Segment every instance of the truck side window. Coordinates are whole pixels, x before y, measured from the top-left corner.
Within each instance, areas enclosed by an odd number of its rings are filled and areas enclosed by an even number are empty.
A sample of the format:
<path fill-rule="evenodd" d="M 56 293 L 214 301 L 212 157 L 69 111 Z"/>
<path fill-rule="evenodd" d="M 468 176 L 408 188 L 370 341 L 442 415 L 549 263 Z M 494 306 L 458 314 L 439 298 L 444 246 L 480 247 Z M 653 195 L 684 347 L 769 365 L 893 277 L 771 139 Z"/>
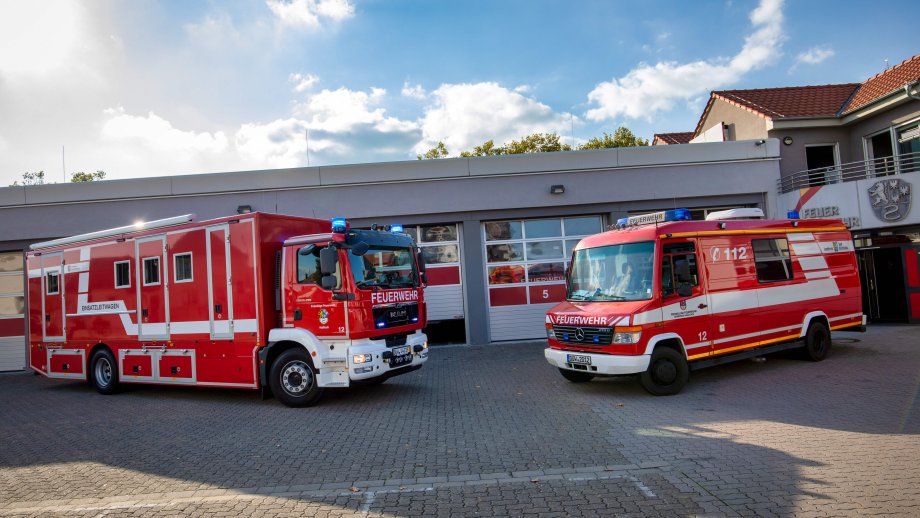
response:
<path fill-rule="evenodd" d="M 752 239 L 752 246 L 758 280 L 762 282 L 772 282 L 788 280 L 794 278 L 787 240 L 783 238 L 774 238 L 772 239 Z"/>
<path fill-rule="evenodd" d="M 321 285 L 321 281 L 322 275 L 320 265 L 320 251 L 322 247 L 314 245 L 309 245 L 302 248 L 297 251 L 297 275 L 296 282 L 299 284 L 312 284 Z M 337 280 L 337 286 L 341 286 L 338 271 L 335 276 Z"/>
<path fill-rule="evenodd" d="M 668 297 L 676 294 L 676 290 L 678 285 L 674 266 L 677 260 L 684 260 L 688 262 L 692 279 L 690 284 L 694 287 L 699 286 L 699 277 L 694 244 L 693 242 L 683 242 L 681 243 L 669 243 L 664 245 L 662 250 L 663 254 L 661 271 L 662 287 L 663 296 Z"/>

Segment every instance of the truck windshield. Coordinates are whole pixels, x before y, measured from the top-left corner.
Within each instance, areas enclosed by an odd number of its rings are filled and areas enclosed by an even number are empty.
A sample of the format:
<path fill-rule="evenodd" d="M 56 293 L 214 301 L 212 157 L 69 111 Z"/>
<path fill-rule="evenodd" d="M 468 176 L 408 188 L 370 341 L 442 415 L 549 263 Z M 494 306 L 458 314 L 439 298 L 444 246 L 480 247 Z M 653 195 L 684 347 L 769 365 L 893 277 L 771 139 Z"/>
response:
<path fill-rule="evenodd" d="M 372 247 L 362 256 L 356 255 L 352 252 L 349 253 L 352 274 L 357 287 L 362 289 L 381 288 L 401 288 L 418 287 L 419 284 L 414 252 L 409 248 L 379 247 Z"/>
<path fill-rule="evenodd" d="M 652 298 L 652 282 L 654 247 L 654 242 L 642 242 L 606 246 L 577 250 L 574 254 L 571 271 L 567 281 L 567 299 L 574 301 L 616 301 L 647 300 Z"/>

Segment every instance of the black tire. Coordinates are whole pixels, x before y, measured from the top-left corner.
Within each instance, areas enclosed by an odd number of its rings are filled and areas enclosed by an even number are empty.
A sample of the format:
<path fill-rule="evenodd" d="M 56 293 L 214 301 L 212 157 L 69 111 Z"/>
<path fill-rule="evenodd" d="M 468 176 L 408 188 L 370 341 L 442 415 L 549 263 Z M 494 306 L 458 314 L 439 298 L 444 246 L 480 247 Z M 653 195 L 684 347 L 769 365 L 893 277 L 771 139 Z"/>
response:
<path fill-rule="evenodd" d="M 277 358 L 271 366 L 269 383 L 275 397 L 284 404 L 291 407 L 303 407 L 315 405 L 320 399 L 324 390 L 318 386 L 316 369 L 306 351 L 301 348 L 295 348 L 284 352 Z"/>
<path fill-rule="evenodd" d="M 595 376 L 592 374 L 585 372 L 559 368 L 560 373 L 564 378 L 570 382 L 575 383 L 583 383 L 592 380 Z"/>
<path fill-rule="evenodd" d="M 88 376 L 91 384 L 100 394 L 109 395 L 117 393 L 120 387 L 117 363 L 113 354 L 109 349 L 103 348 L 93 354 L 90 361 Z"/>
<path fill-rule="evenodd" d="M 682 353 L 667 347 L 657 347 L 653 353 L 650 360 L 648 369 L 639 376 L 641 386 L 650 393 L 657 396 L 673 395 L 680 392 L 688 380 L 689 376 L 689 369 L 686 359 Z"/>
<path fill-rule="evenodd" d="M 818 322 L 813 322 L 809 327 L 805 337 L 805 345 L 802 351 L 802 355 L 805 359 L 816 362 L 821 361 L 826 358 L 830 350 L 832 341 L 830 331 L 824 322 L 820 321 Z"/>

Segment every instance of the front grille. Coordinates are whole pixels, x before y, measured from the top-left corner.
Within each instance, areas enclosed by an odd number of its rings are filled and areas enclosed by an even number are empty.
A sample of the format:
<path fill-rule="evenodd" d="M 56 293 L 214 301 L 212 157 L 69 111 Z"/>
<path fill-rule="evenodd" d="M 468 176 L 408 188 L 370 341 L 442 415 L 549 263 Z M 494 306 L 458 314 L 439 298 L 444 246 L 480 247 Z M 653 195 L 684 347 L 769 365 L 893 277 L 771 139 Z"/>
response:
<path fill-rule="evenodd" d="M 557 341 L 563 343 L 596 346 L 605 346 L 611 344 L 613 337 L 613 329 L 609 327 L 592 327 L 566 326 L 554 325 L 553 330 Z M 583 333 L 583 338 L 576 336 Z M 582 333 L 576 333 L 580 329 Z"/>
<path fill-rule="evenodd" d="M 393 347 L 405 345 L 407 341 L 407 334 L 399 334 L 397 335 L 389 335 L 384 337 L 386 344 L 386 346 L 391 348 Z"/>

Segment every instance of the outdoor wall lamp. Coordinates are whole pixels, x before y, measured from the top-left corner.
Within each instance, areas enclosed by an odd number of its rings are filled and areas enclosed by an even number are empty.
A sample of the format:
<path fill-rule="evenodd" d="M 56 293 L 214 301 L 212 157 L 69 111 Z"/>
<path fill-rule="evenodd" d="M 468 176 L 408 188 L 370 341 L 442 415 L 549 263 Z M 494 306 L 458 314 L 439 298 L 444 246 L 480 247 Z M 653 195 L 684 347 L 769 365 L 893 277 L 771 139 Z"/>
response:
<path fill-rule="evenodd" d="M 252 212 L 252 207 L 249 205 L 241 205 L 237 207 L 237 213 L 240 214 L 248 214 Z"/>
<path fill-rule="evenodd" d="M 791 145 L 793 142 L 793 138 L 789 136 L 787 136 L 783 138 L 783 144 L 789 146 L 787 145 Z"/>
<path fill-rule="evenodd" d="M 559 184 L 557 185 L 552 185 L 550 188 L 550 194 L 559 195 L 557 194 L 562 194 L 566 191 L 564 185 Z"/>

